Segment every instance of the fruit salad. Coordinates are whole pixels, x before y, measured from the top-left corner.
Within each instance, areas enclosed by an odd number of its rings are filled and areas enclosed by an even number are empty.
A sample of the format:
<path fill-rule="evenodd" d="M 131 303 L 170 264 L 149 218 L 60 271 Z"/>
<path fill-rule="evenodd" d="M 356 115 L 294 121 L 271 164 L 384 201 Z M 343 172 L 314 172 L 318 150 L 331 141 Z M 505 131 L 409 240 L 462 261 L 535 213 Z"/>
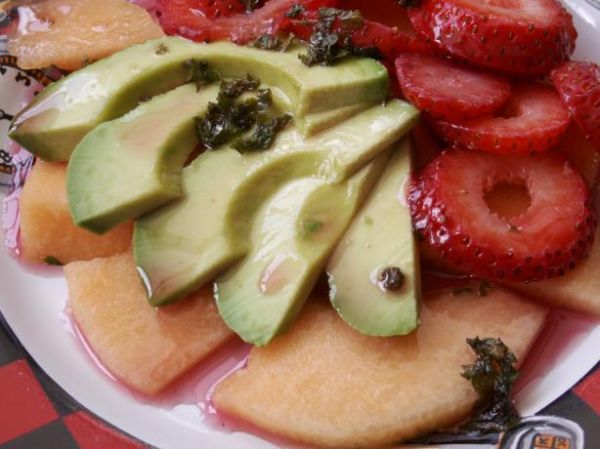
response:
<path fill-rule="evenodd" d="M 19 242 L 14 249 L 22 263 L 63 266 L 69 291 L 68 310 L 78 332 L 106 372 L 129 389 L 147 396 L 158 396 L 218 353 L 243 347 L 237 368 L 210 387 L 211 410 L 271 434 L 319 447 L 380 447 L 446 430 L 473 435 L 508 432 L 520 423 L 512 396 L 519 369 L 554 307 L 600 318 L 600 284 L 594 271 L 600 262 L 596 194 L 600 163 L 600 65 L 572 59 L 578 35 L 571 16 L 558 0 L 336 0 L 14 0 L 0 4 L 10 18 L 7 48 L 22 69 L 40 69 L 55 79 L 12 119 L 9 134 L 13 145 L 29 152 L 36 161 L 19 195 Z"/>

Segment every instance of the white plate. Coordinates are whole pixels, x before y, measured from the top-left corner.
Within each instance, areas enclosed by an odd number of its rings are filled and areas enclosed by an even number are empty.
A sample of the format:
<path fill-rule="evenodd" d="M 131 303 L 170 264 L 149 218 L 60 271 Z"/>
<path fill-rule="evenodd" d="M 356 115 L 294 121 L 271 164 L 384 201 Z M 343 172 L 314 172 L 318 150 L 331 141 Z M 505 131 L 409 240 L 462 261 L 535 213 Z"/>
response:
<path fill-rule="evenodd" d="M 37 273 L 26 271 L 4 251 L 0 251 L 0 309 L 12 329 L 28 351 L 51 378 L 85 407 L 112 424 L 137 438 L 161 449 L 195 449 L 199 448 L 242 449 L 261 449 L 277 447 L 270 443 L 243 432 L 226 433 L 207 425 L 201 409 L 196 404 L 181 404 L 173 407 L 145 402 L 127 392 L 100 371 L 71 333 L 63 311 L 67 295 L 65 282 L 59 270 L 55 270 L 53 275 L 42 277 Z M 600 359 L 600 325 L 589 324 L 584 321 L 570 322 L 583 331 L 558 353 L 549 345 L 545 345 L 536 357 L 545 358 L 550 356 L 557 360 L 543 373 L 533 372 L 532 378 L 518 395 L 517 404 L 523 415 L 532 415 L 557 398 L 587 373 Z M 579 37 L 576 58 L 600 61 L 600 4 L 596 10 L 592 5 L 598 0 L 564 0 L 574 14 Z M 6 132 L 5 126 L 0 124 L 0 132 Z"/>

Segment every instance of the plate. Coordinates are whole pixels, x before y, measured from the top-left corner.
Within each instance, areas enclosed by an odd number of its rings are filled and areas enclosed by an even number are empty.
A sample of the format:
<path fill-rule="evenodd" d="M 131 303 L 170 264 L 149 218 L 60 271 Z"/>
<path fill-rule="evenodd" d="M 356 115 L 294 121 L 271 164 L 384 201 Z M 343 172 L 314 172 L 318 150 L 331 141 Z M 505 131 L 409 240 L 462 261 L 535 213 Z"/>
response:
<path fill-rule="evenodd" d="M 67 293 L 66 285 L 60 269 L 34 270 L 21 266 L 4 249 L 0 254 L 0 310 L 10 327 L 30 354 L 45 372 L 69 394 L 85 407 L 108 422 L 143 441 L 161 449 L 196 449 L 200 447 L 213 447 L 223 449 L 263 449 L 281 447 L 246 432 L 226 432 L 215 427 L 206 404 L 198 404 L 182 391 L 178 398 L 165 398 L 151 402 L 129 392 L 112 380 L 99 369 L 75 335 L 65 312 Z M 554 312 L 551 331 L 544 334 L 544 344 L 536 346 L 537 350 L 528 361 L 532 368 L 516 397 L 518 409 L 525 416 L 534 415 L 563 394 L 592 369 L 600 359 L 600 324 L 568 313 Z M 596 0 L 564 0 L 574 16 L 579 36 L 577 49 L 574 58 L 600 61 L 600 2 Z M 4 59 L 1 52 L 6 40 L 0 35 L 0 70 L 2 87 L 0 97 L 0 142 L 4 141 L 9 121 L 1 119 L 4 115 L 18 111 L 21 106 L 23 89 L 33 91 L 35 83 L 34 75 L 28 87 L 22 72 L 11 66 L 9 59 Z M 7 179 L 0 173 L 0 184 Z M 14 84 L 7 89 L 5 82 Z M 566 345 L 563 337 L 570 336 Z M 201 376 L 203 372 L 199 371 L 194 376 Z"/>

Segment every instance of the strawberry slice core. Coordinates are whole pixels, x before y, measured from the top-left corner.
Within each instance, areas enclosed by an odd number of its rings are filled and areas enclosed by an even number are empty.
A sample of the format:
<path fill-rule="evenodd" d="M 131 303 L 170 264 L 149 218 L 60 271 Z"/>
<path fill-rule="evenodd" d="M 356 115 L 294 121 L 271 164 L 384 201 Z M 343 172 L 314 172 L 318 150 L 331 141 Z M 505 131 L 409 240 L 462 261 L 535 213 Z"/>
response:
<path fill-rule="evenodd" d="M 410 186 L 408 200 L 415 226 L 429 244 L 435 247 L 448 259 L 466 271 L 480 277 L 492 280 L 519 281 L 533 281 L 564 274 L 587 255 L 592 244 L 596 225 L 586 184 L 564 155 L 554 152 L 531 156 L 501 156 L 459 149 L 445 151 L 425 168 Z M 485 196 L 501 183 L 526 188 L 530 204 L 522 213 L 508 218 L 490 209 Z"/>

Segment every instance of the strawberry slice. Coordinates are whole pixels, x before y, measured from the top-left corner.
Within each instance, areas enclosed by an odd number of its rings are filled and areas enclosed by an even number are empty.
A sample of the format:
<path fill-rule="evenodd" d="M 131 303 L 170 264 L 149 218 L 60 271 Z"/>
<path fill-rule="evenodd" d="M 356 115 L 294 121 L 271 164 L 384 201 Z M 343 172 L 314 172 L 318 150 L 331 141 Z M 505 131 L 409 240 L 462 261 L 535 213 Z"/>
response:
<path fill-rule="evenodd" d="M 460 149 L 446 151 L 428 165 L 412 183 L 409 189 L 408 201 L 415 226 L 429 244 L 440 250 L 443 256 L 466 271 L 480 277 L 491 280 L 520 281 L 533 281 L 564 274 L 587 255 L 593 241 L 596 224 L 591 205 L 589 192 L 584 181 L 563 154 L 554 152 L 529 156 L 501 156 Z M 486 195 L 502 184 L 525 187 L 529 196 L 529 206 L 520 214 L 508 218 L 491 210 L 486 201 Z"/>
<path fill-rule="evenodd" d="M 424 110 L 434 117 L 449 120 L 461 120 L 480 116 L 497 111 L 504 105 L 510 96 L 511 90 L 509 82 L 504 78 L 464 67 L 452 62 L 430 56 L 415 54 L 403 54 L 398 57 L 395 64 L 398 78 L 404 96 L 419 109 Z"/>
<path fill-rule="evenodd" d="M 266 2 L 264 6 L 248 14 L 239 12 L 246 10 L 243 4 L 237 0 L 221 0 L 220 7 L 216 8 L 221 13 L 207 14 L 193 5 L 201 3 L 213 4 L 216 0 L 204 0 L 200 2 L 196 0 L 159 0 L 159 20 L 165 32 L 170 35 L 179 35 L 197 41 L 231 40 L 240 44 L 246 44 L 264 34 L 275 34 L 286 20 L 285 15 L 293 5 L 298 4 L 308 10 L 334 5 L 337 0 L 271 0 Z M 223 5 L 237 3 L 241 5 L 226 11 L 222 9 Z"/>
<path fill-rule="evenodd" d="M 563 103 L 569 110 L 576 123 L 580 126 L 587 138 L 596 148 L 600 153 L 600 67 L 595 63 L 570 61 L 552 72 L 551 77 L 553 82 L 561 97 Z"/>
<path fill-rule="evenodd" d="M 500 116 L 489 116 L 457 122 L 442 120 L 432 120 L 433 129 L 445 140 L 453 145 L 470 149 L 503 154 L 521 154 L 546 151 L 556 145 L 570 123 L 570 118 L 568 112 L 563 106 L 558 95 L 554 89 L 538 84 L 528 83 L 514 86 L 511 95 Z"/>
<path fill-rule="evenodd" d="M 569 58 L 574 51 L 577 34 L 570 14 L 555 0 L 424 0 L 419 8 L 409 8 L 409 15 L 415 29 L 449 53 L 481 66 L 521 75 L 543 75 Z"/>
<path fill-rule="evenodd" d="M 338 18 L 333 22 L 331 32 L 340 36 L 350 34 L 352 45 L 357 48 L 376 48 L 381 56 L 392 66 L 395 59 L 399 54 L 410 51 L 420 51 L 425 52 L 429 51 L 429 47 L 412 33 L 407 32 L 397 27 L 392 27 L 363 18 L 359 24 L 355 22 L 348 24 Z M 316 29 L 323 10 L 319 9 L 307 11 L 287 21 L 282 27 L 283 31 L 293 34 L 301 40 L 309 41 L 311 36 Z M 341 12 L 351 12 L 351 10 L 337 10 Z"/>

